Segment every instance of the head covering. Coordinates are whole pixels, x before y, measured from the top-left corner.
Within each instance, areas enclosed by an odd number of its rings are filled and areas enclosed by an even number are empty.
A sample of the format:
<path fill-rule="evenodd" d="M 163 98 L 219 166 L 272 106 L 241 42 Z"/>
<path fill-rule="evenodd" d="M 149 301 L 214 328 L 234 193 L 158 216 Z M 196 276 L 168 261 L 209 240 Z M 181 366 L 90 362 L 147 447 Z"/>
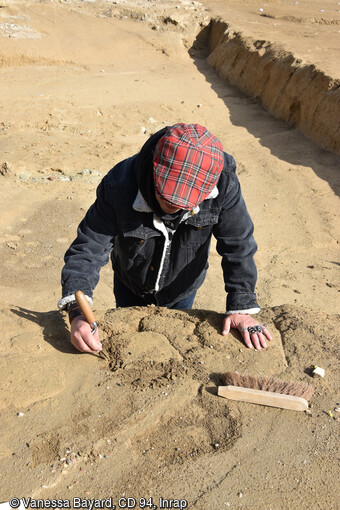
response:
<path fill-rule="evenodd" d="M 153 161 L 153 178 L 156 192 L 166 201 L 182 209 L 192 209 L 204 200 L 212 191 L 218 181 L 224 165 L 224 154 L 221 142 L 204 127 L 197 124 L 190 124 L 178 123 L 169 128 L 156 144 Z"/>
<path fill-rule="evenodd" d="M 161 209 L 160 205 L 155 196 L 155 187 L 153 177 L 153 162 L 155 146 L 160 139 L 166 132 L 168 128 L 166 127 L 151 136 L 143 146 L 139 154 L 137 162 L 137 181 L 138 187 L 147 203 L 158 217 L 163 221 L 163 223 L 171 229 L 176 229 L 185 213 L 185 211 L 181 210 L 173 214 L 166 213 Z"/>

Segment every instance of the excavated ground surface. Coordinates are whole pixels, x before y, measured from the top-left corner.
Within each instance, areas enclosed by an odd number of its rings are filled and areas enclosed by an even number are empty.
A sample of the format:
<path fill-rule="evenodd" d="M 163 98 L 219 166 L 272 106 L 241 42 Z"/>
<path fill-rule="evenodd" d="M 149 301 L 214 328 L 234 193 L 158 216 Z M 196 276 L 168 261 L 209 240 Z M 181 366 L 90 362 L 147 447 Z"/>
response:
<path fill-rule="evenodd" d="M 2 187 L 0 241 L 1 321 L 3 332 L 0 341 L 1 425 L 0 460 L 0 503 L 13 497 L 108 498 L 152 496 L 157 505 L 160 497 L 187 498 L 190 508 L 209 510 L 232 508 L 279 510 L 283 508 L 336 508 L 339 459 L 336 447 L 339 402 L 337 394 L 339 282 L 338 157 L 304 136 L 300 130 L 274 118 L 260 105 L 274 96 L 275 59 L 287 74 L 286 62 L 302 76 L 310 64 L 337 81 L 338 46 L 337 2 L 253 2 L 144 2 L 24 1 L 1 0 L 0 5 L 0 179 Z M 195 310 L 189 313 L 148 308 L 113 310 L 112 272 L 105 266 L 95 293 L 95 309 L 106 354 L 105 359 L 78 354 L 69 344 L 68 324 L 56 310 L 63 254 L 75 236 L 76 226 L 93 200 L 99 180 L 116 162 L 137 152 L 152 132 L 179 121 L 203 123 L 220 138 L 226 151 L 234 155 L 246 203 L 255 224 L 255 235 L 259 248 L 256 258 L 259 274 L 257 293 L 263 309 L 259 321 L 268 323 L 274 339 L 267 351 L 247 351 L 236 332 L 224 338 L 219 334 L 226 303 L 219 258 L 213 244 L 207 278 L 195 301 Z M 232 402 L 215 396 L 218 374 L 227 370 L 279 376 L 284 379 L 311 382 L 315 388 L 310 415 Z M 227 80 L 210 66 L 219 60 L 224 74 L 223 47 L 237 43 L 259 63 L 251 76 L 246 65 L 243 74 L 258 87 L 256 71 L 266 61 L 269 72 L 262 96 L 248 97 L 226 81 L 237 74 L 233 66 Z M 326 369 L 324 380 L 310 377 L 313 364 Z M 328 121 L 329 141 L 334 129 Z M 225 22 L 231 30 L 226 38 Z"/>
<path fill-rule="evenodd" d="M 13 436 L 18 418 L 7 410 L 3 419 L 3 436 L 1 465 L 3 498 L 10 498 L 15 486 L 17 494 L 48 498 L 100 498 L 112 496 L 114 501 L 125 495 L 137 498 L 152 497 L 156 505 L 160 497 L 187 499 L 190 508 L 220 508 L 226 503 L 235 506 L 246 508 L 289 508 L 292 500 L 288 488 L 293 488 L 294 502 L 303 508 L 318 508 L 314 505 L 316 496 L 335 509 L 337 488 L 328 485 L 326 481 L 337 476 L 336 442 L 338 423 L 327 411 L 333 408 L 337 397 L 337 383 L 334 371 L 337 361 L 335 350 L 337 317 L 290 306 L 262 310 L 260 320 L 265 318 L 274 334 L 274 340 L 266 352 L 247 351 L 236 333 L 226 340 L 219 334 L 223 315 L 207 311 L 176 312 L 155 307 L 114 310 L 98 315 L 103 337 L 105 359 L 78 358 L 78 367 L 86 376 L 82 381 L 71 375 L 66 382 L 60 362 L 54 374 L 35 373 L 35 387 L 40 396 L 21 396 L 17 401 L 26 412 L 21 419 L 20 434 Z M 226 370 L 279 376 L 283 379 L 312 382 L 315 388 L 311 410 L 308 414 L 228 401 L 215 395 L 220 375 Z M 22 363 L 23 355 L 17 345 L 12 345 L 4 359 L 2 374 L 8 372 L 6 392 L 14 384 L 12 359 Z M 49 320 L 56 330 L 52 343 L 59 351 L 64 344 L 64 336 L 55 314 Z M 326 370 L 326 380 L 311 378 L 311 360 L 318 360 Z M 45 385 L 52 376 L 59 393 L 54 396 Z M 16 385 L 23 388 L 27 376 L 23 375 Z M 21 318 L 19 322 L 24 325 L 27 319 Z M 55 359 L 62 358 L 60 351 Z"/>

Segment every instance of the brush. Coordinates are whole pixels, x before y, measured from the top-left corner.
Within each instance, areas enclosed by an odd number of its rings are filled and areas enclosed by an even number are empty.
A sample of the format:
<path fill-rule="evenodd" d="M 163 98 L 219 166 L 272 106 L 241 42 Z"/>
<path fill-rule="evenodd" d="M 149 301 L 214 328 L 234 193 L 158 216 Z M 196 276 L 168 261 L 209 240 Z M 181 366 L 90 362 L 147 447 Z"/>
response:
<path fill-rule="evenodd" d="M 227 398 L 234 400 L 281 408 L 293 410 L 304 411 L 308 410 L 308 401 L 312 396 L 314 389 L 310 384 L 303 382 L 287 382 L 271 377 L 244 375 L 236 373 L 228 372 L 220 375 L 220 379 L 223 385 L 218 386 L 218 395 Z"/>

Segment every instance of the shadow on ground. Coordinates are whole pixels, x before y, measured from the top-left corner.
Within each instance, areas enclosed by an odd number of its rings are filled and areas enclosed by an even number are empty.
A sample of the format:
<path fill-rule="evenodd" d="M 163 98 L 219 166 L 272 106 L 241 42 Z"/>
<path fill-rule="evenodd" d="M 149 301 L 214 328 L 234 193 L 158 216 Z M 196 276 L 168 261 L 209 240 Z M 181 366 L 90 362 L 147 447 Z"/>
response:
<path fill-rule="evenodd" d="M 19 317 L 35 323 L 42 328 L 44 340 L 53 347 L 61 352 L 73 354 L 79 353 L 71 344 L 69 338 L 70 333 L 66 323 L 59 311 L 38 312 L 20 307 L 11 308 L 11 312 Z"/>

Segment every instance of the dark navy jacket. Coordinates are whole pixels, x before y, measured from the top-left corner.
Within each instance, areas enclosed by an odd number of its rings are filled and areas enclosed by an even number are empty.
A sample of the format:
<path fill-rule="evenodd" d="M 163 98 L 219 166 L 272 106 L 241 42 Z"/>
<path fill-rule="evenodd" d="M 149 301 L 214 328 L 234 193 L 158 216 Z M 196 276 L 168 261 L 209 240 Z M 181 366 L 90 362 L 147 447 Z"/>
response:
<path fill-rule="evenodd" d="M 221 257 L 227 300 L 227 312 L 240 311 L 255 313 L 260 309 L 256 301 L 255 288 L 257 273 L 253 257 L 257 247 L 253 235 L 253 224 L 245 205 L 236 173 L 236 165 L 233 157 L 225 153 L 225 164 L 217 186 L 219 192 L 217 197 L 204 200 L 199 206 L 199 213 L 190 216 L 178 226 L 173 235 L 165 274 L 159 279 L 159 290 L 154 290 L 161 263 L 165 238 L 164 234 L 154 226 L 154 213 L 136 211 L 133 206 L 138 192 L 136 175 L 138 154 L 119 163 L 104 177 L 97 190 L 97 198 L 78 227 L 77 237 L 65 254 L 65 265 L 62 272 L 63 298 L 69 296 L 79 289 L 91 297 L 99 278 L 100 268 L 107 263 L 111 254 L 113 269 L 126 286 L 139 296 L 143 296 L 158 305 L 170 306 L 199 288 L 204 280 L 208 266 L 208 256 L 212 233 L 217 240 L 217 250 Z"/>

